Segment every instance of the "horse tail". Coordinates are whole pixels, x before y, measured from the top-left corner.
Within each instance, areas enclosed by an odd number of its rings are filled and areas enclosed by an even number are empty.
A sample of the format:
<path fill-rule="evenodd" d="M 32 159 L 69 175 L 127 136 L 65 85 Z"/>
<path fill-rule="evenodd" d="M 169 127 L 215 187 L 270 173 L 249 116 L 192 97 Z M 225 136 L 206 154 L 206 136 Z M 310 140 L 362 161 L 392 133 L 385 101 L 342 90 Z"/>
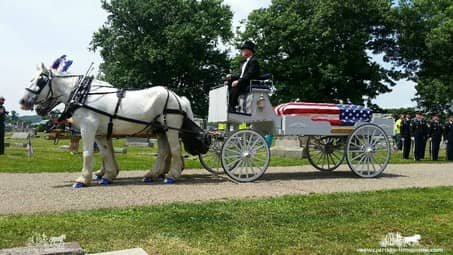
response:
<path fill-rule="evenodd" d="M 188 118 L 192 120 L 194 119 L 193 113 L 191 108 L 191 104 L 187 97 L 183 96 L 181 98 L 182 107 L 184 111 L 185 111 Z"/>

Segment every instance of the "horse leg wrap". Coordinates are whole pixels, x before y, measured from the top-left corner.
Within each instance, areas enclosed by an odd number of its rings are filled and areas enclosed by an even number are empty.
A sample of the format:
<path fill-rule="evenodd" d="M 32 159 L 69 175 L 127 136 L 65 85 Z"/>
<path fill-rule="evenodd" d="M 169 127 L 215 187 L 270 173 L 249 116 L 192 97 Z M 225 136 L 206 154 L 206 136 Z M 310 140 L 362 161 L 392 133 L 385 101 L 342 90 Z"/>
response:
<path fill-rule="evenodd" d="M 101 185 L 108 185 L 112 183 L 109 179 L 105 178 L 101 178 L 101 179 L 98 183 Z"/>

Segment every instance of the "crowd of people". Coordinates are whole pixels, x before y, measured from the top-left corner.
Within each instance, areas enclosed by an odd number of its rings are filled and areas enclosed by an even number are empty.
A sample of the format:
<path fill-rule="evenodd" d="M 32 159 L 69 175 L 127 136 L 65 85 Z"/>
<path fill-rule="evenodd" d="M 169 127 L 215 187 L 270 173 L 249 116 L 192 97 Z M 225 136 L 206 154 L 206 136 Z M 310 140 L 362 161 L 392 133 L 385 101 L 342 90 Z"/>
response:
<path fill-rule="evenodd" d="M 440 148 L 443 142 L 446 146 L 446 159 L 453 162 L 453 113 L 450 113 L 446 122 L 442 122 L 439 114 L 431 114 L 431 120 L 426 120 L 423 112 L 417 112 L 414 119 L 410 113 L 400 115 L 395 122 L 395 126 L 394 149 L 402 151 L 404 159 L 412 158 L 417 161 L 425 159 L 426 155 L 426 148 L 428 145 L 429 159 L 432 160 L 438 160 Z"/>

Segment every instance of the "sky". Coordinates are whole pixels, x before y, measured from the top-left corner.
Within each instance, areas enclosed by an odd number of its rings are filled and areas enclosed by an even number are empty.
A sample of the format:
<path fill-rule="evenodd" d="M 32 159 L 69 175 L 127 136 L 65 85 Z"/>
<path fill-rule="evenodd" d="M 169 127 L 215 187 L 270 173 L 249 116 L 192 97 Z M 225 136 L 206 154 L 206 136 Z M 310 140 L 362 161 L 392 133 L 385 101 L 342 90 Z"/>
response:
<path fill-rule="evenodd" d="M 94 0 L 79 0 L 75 1 L 63 0 L 41 0 L 37 1 L 23 0 L 0 0 L 0 96 L 5 96 L 7 109 L 18 111 L 20 115 L 31 115 L 35 113 L 20 111 L 18 102 L 24 92 L 36 70 L 36 66 L 42 62 L 49 66 L 60 55 L 65 54 L 75 62 L 69 70 L 74 73 L 84 73 L 92 61 L 96 67 L 103 61 L 98 53 L 91 52 L 88 48 L 93 34 L 106 20 L 107 14 L 101 7 L 100 1 Z M 416 106 L 411 100 L 415 94 L 414 83 L 406 81 L 401 81 L 393 88 L 393 92 L 379 96 L 374 102 L 384 108 Z M 226 4 L 230 5 L 234 13 L 233 32 L 239 24 L 240 20 L 245 19 L 252 10 L 269 6 L 271 0 L 224 0 Z M 380 63 L 378 55 L 375 60 Z"/>

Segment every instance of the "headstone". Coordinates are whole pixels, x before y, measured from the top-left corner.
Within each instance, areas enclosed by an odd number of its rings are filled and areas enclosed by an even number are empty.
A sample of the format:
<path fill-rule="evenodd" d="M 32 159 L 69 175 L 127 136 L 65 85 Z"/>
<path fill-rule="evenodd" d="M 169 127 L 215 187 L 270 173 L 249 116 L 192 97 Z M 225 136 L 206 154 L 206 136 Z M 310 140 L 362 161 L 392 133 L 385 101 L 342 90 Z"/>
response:
<path fill-rule="evenodd" d="M 9 136 L 9 146 L 18 147 L 24 148 L 27 147 L 28 139 L 30 135 L 30 133 L 28 132 L 14 132 L 10 138 Z"/>
<path fill-rule="evenodd" d="M 41 245 L 43 246 L 35 245 L 37 246 L 20 247 L 0 250 L 0 255 L 84 255 L 85 253 L 78 243 L 74 242 L 68 243 L 62 243 L 54 246 L 48 245 Z"/>
<path fill-rule="evenodd" d="M 23 148 L 27 147 L 27 143 L 21 143 L 13 142 L 15 143 L 12 143 L 8 146 L 10 146 L 16 147 Z"/>
<path fill-rule="evenodd" d="M 302 147 L 304 144 L 303 140 L 300 140 L 299 137 L 293 136 L 286 136 L 282 137 L 277 137 L 276 139 L 273 147 L 271 147 L 271 154 L 274 155 L 281 157 L 297 159 L 301 159 L 304 158 L 304 148 Z"/>
<path fill-rule="evenodd" d="M 62 145 L 58 147 L 60 148 L 58 149 L 63 150 L 69 150 L 70 146 L 68 145 Z"/>
<path fill-rule="evenodd" d="M 127 137 L 126 140 L 126 144 L 127 146 L 144 147 L 151 147 L 151 146 L 150 142 L 148 138 L 134 137 Z"/>
<path fill-rule="evenodd" d="M 150 140 L 149 138 L 150 147 L 155 148 L 157 145 L 157 139 L 153 138 L 151 138 Z"/>
<path fill-rule="evenodd" d="M 127 153 L 127 148 L 121 147 L 114 147 L 114 153 L 125 154 Z"/>
<path fill-rule="evenodd" d="M 28 139 L 28 138 L 30 134 L 27 132 L 14 132 L 11 137 L 11 139 Z"/>
<path fill-rule="evenodd" d="M 136 248 L 132 249 L 122 250 L 117 251 L 107 252 L 102 253 L 90 254 L 88 255 L 148 255 L 148 253 L 141 248 Z"/>
<path fill-rule="evenodd" d="M 157 157 L 158 155 L 158 153 L 154 152 L 140 152 L 136 154 L 139 154 L 137 155 L 144 156 L 152 156 Z"/>

